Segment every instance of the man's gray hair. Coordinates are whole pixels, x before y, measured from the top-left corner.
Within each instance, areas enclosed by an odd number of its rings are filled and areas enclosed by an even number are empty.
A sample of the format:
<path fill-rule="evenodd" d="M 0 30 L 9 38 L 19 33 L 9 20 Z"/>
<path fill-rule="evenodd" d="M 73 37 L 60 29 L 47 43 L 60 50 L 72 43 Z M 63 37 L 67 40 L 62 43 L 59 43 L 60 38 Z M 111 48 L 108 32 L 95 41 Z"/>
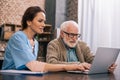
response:
<path fill-rule="evenodd" d="M 60 30 L 66 30 L 69 25 L 71 24 L 78 28 L 78 24 L 74 21 L 72 20 L 67 21 L 63 22 L 60 26 Z"/>

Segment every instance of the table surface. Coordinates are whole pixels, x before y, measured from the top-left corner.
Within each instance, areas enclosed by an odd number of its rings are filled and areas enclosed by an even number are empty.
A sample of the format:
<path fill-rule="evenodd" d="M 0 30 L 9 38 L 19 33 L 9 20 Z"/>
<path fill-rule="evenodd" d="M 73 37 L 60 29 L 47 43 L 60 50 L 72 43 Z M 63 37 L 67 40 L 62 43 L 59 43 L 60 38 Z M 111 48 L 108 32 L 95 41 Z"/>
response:
<path fill-rule="evenodd" d="M 114 72 L 113 74 L 106 74 L 108 73 L 104 74 L 96 74 L 92 75 L 78 74 L 74 73 L 62 72 L 58 72 L 48 73 L 41 76 L 39 75 L 28 75 L 14 74 L 4 74 L 0 73 L 0 80 L 120 80 L 120 55 L 119 58 L 116 62 L 117 63 L 117 67 Z"/>
<path fill-rule="evenodd" d="M 64 72 L 56 72 L 52 73 L 48 73 L 41 76 L 37 75 L 27 75 L 13 74 L 0 74 L 0 80 L 119 80 L 120 79 L 119 74 L 97 74 L 91 75 L 77 74 L 70 73 Z"/>

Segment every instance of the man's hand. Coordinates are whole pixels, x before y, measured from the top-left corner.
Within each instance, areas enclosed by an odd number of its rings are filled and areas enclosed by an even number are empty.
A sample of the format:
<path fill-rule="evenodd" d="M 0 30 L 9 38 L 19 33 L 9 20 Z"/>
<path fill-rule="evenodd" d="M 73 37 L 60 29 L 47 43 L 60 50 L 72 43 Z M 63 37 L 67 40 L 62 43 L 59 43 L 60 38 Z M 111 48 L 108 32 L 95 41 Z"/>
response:
<path fill-rule="evenodd" d="M 109 68 L 108 71 L 111 73 L 113 73 L 117 66 L 114 62 Z"/>

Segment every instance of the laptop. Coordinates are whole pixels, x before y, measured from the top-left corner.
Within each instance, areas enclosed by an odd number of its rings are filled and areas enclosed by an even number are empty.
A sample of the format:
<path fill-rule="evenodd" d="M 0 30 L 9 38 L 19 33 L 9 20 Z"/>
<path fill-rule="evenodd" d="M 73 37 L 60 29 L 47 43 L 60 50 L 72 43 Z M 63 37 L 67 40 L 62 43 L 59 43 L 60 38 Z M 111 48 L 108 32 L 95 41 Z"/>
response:
<path fill-rule="evenodd" d="M 108 71 L 109 66 L 114 63 L 115 63 L 116 60 L 120 51 L 120 49 L 116 48 L 109 48 L 103 47 L 99 47 L 96 52 L 96 54 L 93 61 L 90 69 L 85 71 L 69 71 L 67 72 L 77 73 L 90 74 L 103 73 L 107 73 Z"/>

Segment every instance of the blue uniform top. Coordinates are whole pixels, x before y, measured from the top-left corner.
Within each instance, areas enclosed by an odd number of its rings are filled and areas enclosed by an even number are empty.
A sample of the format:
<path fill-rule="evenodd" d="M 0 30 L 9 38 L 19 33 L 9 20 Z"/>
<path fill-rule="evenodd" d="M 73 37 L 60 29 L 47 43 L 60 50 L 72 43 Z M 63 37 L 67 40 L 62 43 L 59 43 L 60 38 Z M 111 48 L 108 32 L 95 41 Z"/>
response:
<path fill-rule="evenodd" d="M 2 67 L 3 70 L 12 69 L 26 69 L 28 68 L 24 65 L 29 62 L 37 59 L 38 49 L 38 43 L 36 39 L 34 39 L 34 45 L 35 43 L 34 49 L 35 50 L 33 50 L 31 45 L 29 41 L 27 36 L 26 35 L 23 31 L 19 31 L 15 33 L 10 39 L 5 50 L 4 59 Z"/>

